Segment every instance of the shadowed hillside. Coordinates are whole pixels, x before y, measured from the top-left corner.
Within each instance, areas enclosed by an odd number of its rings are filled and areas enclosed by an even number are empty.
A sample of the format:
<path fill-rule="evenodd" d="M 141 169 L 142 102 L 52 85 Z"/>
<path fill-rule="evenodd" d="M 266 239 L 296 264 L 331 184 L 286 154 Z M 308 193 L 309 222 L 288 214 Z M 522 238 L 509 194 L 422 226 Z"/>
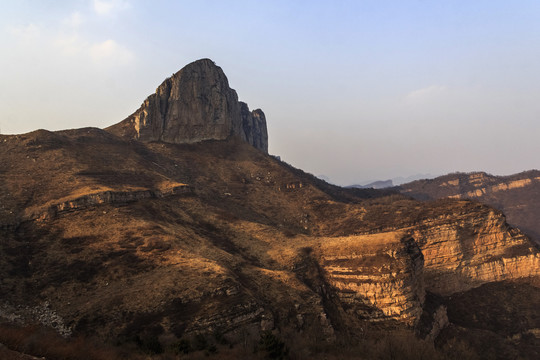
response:
<path fill-rule="evenodd" d="M 506 353 L 532 358 L 538 353 L 537 332 L 540 325 L 532 307 L 518 306 L 522 301 L 538 302 L 539 251 L 526 235 L 506 223 L 503 213 L 480 203 L 454 199 L 420 202 L 394 192 L 369 189 L 344 189 L 329 184 L 266 154 L 263 142 L 234 132 L 225 139 L 194 142 L 136 138 L 137 121 L 153 134 L 155 122 L 168 129 L 190 122 L 172 117 L 173 111 L 155 112 L 151 122 L 146 122 L 144 106 L 135 119 L 129 118 L 111 132 L 90 128 L 52 132 L 41 130 L 22 135 L 0 136 L 0 295 L 0 319 L 10 324 L 0 328 L 0 342 L 19 352 L 31 349 L 34 356 L 57 353 L 44 351 L 48 336 L 41 329 L 53 329 L 67 344 L 58 339 L 58 348 L 73 349 L 72 341 L 106 343 L 103 354 L 127 351 L 127 358 L 149 354 L 204 356 L 218 352 L 226 357 L 313 358 L 317 356 L 344 358 L 393 356 L 397 353 L 415 359 L 420 352 L 431 358 L 481 354 L 481 341 L 494 338 Z M 491 306 L 501 318 L 488 318 L 479 325 L 474 314 L 484 314 L 485 306 Z M 204 110 L 209 96 L 194 96 L 205 106 L 191 108 Z M 232 112 L 229 119 L 235 129 L 241 119 Z M 204 78 L 209 60 L 204 60 L 203 72 L 192 78 Z M 519 326 L 505 319 L 520 315 Z M 494 299 L 485 298 L 491 289 L 499 295 Z M 214 132 L 210 120 L 204 134 Z M 167 101 L 180 101 L 182 96 L 170 96 Z M 223 124 L 216 122 L 222 136 Z M 506 291 L 515 288 L 515 297 Z"/>

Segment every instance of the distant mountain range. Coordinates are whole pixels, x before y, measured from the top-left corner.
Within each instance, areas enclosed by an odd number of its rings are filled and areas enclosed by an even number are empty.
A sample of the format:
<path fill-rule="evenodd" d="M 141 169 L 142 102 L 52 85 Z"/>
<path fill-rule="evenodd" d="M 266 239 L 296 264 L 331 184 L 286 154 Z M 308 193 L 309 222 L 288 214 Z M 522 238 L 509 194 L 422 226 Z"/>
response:
<path fill-rule="evenodd" d="M 378 189 L 382 189 L 392 187 L 394 186 L 393 180 L 381 180 L 377 181 L 371 182 L 365 185 L 355 185 L 347 186 L 347 188 L 356 188 L 365 189 L 369 188 Z"/>
<path fill-rule="evenodd" d="M 396 177 L 391 179 L 385 180 L 380 180 L 370 181 L 362 184 L 358 184 L 347 186 L 345 188 L 359 188 L 364 189 L 368 188 L 381 189 L 388 188 L 421 179 L 430 179 L 435 177 L 435 175 L 427 174 L 418 174 L 405 177 Z"/>

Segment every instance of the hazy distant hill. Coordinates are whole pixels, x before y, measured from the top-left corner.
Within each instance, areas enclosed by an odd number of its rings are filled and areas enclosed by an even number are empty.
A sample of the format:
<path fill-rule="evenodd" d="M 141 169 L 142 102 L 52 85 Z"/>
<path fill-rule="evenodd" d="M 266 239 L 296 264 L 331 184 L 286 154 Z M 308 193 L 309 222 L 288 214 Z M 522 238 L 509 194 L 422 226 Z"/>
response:
<path fill-rule="evenodd" d="M 471 199 L 490 205 L 504 212 L 507 218 L 508 222 L 520 228 L 540 243 L 540 170 L 531 170 L 517 174 L 506 176 L 494 176 L 483 172 L 467 173 L 455 173 L 428 180 L 421 180 L 402 185 L 396 188 L 402 193 L 421 200 L 446 198 Z"/>
<path fill-rule="evenodd" d="M 418 174 L 405 177 L 398 177 L 387 180 L 380 180 L 372 181 L 362 184 L 358 184 L 347 186 L 345 187 L 349 188 L 359 188 L 363 189 L 368 188 L 381 189 L 388 188 L 406 183 L 417 180 L 422 179 L 429 179 L 435 177 L 429 174 Z"/>
<path fill-rule="evenodd" d="M 405 177 L 401 177 L 403 176 L 393 178 L 392 180 L 395 185 L 399 185 L 410 182 L 418 180 L 432 179 L 433 178 L 437 176 L 427 173 L 425 174 L 417 174 Z"/>
<path fill-rule="evenodd" d="M 347 188 L 357 188 L 364 189 L 369 188 L 380 189 L 392 187 L 394 185 L 392 181 L 393 180 L 386 180 L 384 181 L 380 180 L 382 181 L 377 181 L 369 183 L 365 185 L 355 185 L 347 186 Z"/>

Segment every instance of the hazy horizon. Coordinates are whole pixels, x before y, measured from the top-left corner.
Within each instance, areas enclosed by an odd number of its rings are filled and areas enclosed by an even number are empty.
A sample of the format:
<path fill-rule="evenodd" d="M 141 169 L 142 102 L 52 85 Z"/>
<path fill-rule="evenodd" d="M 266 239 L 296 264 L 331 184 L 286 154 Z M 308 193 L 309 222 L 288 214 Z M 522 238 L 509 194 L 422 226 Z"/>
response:
<path fill-rule="evenodd" d="M 0 84 L 0 132 L 4 134 L 23 133 L 42 128 L 54 130 L 91 126 L 103 128 L 123 120 L 140 106 L 164 79 L 195 59 L 210 58 L 223 68 L 231 86 L 252 109 L 261 108 L 268 118 L 269 152 L 310 173 L 327 176 L 334 184 L 349 185 L 421 174 L 439 175 L 454 172 L 484 171 L 496 175 L 506 175 L 540 167 L 535 155 L 540 153 L 540 100 L 540 3 L 536 1 L 452 1 L 441 3 L 422 1 L 342 1 L 330 4 L 322 1 L 288 1 L 252 2 L 99 0 L 39 2 L 23 1 L 5 3 L 0 15 L 2 80 Z"/>

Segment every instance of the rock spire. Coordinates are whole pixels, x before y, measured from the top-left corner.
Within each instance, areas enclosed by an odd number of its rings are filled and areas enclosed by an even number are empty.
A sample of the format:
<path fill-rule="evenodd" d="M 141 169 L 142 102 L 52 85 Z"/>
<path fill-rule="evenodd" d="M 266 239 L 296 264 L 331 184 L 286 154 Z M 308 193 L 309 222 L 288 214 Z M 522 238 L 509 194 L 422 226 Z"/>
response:
<path fill-rule="evenodd" d="M 245 141 L 264 152 L 268 153 L 268 139 L 265 116 L 261 109 L 250 111 L 247 104 L 238 101 L 238 97 L 236 91 L 230 88 L 226 77 L 222 69 L 209 59 L 201 59 L 187 65 L 162 83 L 155 92 L 146 99 L 138 110 L 123 121 L 106 129 L 116 134 L 146 142 L 153 141 L 161 141 L 171 143 L 192 143 L 208 140 L 223 140 L 234 137 Z"/>

